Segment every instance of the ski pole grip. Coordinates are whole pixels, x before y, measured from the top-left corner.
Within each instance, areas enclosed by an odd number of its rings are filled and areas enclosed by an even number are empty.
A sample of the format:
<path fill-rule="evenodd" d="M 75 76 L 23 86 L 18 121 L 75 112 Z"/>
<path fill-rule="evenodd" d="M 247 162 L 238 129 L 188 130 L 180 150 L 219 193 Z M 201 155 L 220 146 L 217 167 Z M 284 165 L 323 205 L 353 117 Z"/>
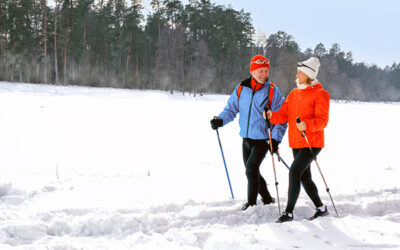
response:
<path fill-rule="evenodd" d="M 265 112 L 268 112 L 270 110 L 268 106 L 265 106 L 264 109 Z M 268 119 L 268 116 L 267 117 Z"/>
<path fill-rule="evenodd" d="M 267 111 L 268 112 L 270 110 L 268 106 L 265 106 L 264 110 L 266 114 L 265 113 L 266 117 L 267 127 L 270 128 L 271 127 L 269 118 L 268 117 Z"/>
<path fill-rule="evenodd" d="M 297 124 L 301 123 L 301 121 L 300 117 L 297 117 L 296 120 Z M 300 131 L 302 137 L 305 137 L 305 131 Z"/>

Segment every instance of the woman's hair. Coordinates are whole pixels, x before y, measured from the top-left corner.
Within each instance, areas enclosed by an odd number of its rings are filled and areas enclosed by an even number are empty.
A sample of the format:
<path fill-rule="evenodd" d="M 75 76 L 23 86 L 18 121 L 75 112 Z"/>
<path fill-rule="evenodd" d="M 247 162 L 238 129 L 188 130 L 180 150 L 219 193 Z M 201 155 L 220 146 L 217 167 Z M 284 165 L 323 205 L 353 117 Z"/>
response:
<path fill-rule="evenodd" d="M 307 80 L 304 82 L 308 85 L 312 85 L 311 84 L 313 80 L 309 77 L 307 75 Z"/>

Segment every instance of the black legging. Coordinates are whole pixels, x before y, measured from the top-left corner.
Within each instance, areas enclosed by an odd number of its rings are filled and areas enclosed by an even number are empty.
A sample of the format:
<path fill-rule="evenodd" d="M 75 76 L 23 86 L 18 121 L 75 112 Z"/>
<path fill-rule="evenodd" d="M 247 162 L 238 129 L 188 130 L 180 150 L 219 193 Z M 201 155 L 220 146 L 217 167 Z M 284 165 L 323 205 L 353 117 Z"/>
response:
<path fill-rule="evenodd" d="M 311 199 L 315 206 L 318 207 L 322 206 L 323 204 L 318 194 L 318 190 L 315 184 L 312 180 L 311 174 L 310 165 L 313 160 L 313 157 L 311 153 L 309 148 L 302 148 L 298 149 L 293 149 L 294 160 L 290 168 L 289 175 L 288 201 L 286 208 L 286 212 L 293 213 L 294 208 L 298 198 L 300 191 L 300 182 L 301 182 L 307 194 Z M 322 148 L 312 148 L 314 155 L 318 155 Z"/>
<path fill-rule="evenodd" d="M 256 205 L 257 196 L 259 193 L 264 200 L 270 200 L 271 196 L 267 189 L 267 185 L 265 180 L 260 173 L 259 169 L 262 162 L 268 150 L 267 147 L 266 140 L 254 140 L 247 138 L 243 138 L 243 158 L 246 169 L 246 174 L 248 182 L 248 203 L 251 205 Z"/>

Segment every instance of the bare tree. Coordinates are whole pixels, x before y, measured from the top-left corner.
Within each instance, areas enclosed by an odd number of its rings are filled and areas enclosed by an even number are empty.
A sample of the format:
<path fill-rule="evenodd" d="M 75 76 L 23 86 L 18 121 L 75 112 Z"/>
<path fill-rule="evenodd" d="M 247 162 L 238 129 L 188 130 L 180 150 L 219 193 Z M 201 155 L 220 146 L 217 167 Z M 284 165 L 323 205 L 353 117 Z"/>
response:
<path fill-rule="evenodd" d="M 208 48 L 206 42 L 203 40 L 194 43 L 194 49 L 190 59 L 190 66 L 187 71 L 188 71 L 188 77 L 187 81 L 189 82 L 190 86 L 190 90 L 193 94 L 195 96 L 199 93 L 209 91 L 212 83 L 215 76 L 215 72 L 213 68 L 213 60 L 209 57 L 208 52 Z"/>
<path fill-rule="evenodd" d="M 165 35 L 164 39 L 166 39 L 167 47 L 167 54 L 169 58 L 169 63 L 167 73 L 168 71 L 169 86 L 169 90 L 172 95 L 175 88 L 176 90 L 176 86 L 181 86 L 183 82 L 184 66 L 184 44 L 185 40 L 184 27 L 180 24 L 176 24 L 175 27 L 171 27 L 165 26 Z M 162 60 L 164 59 L 160 58 Z"/>
<path fill-rule="evenodd" d="M 47 2 L 46 0 L 42 0 L 43 16 L 43 34 L 44 52 L 44 82 L 47 83 Z"/>
<path fill-rule="evenodd" d="M 64 11 L 66 12 L 66 14 L 64 20 L 64 25 L 63 49 L 63 68 L 64 84 L 67 84 L 67 66 L 68 50 L 68 46 L 71 32 L 72 28 L 72 19 L 71 14 L 73 7 L 73 1 L 71 0 L 69 2 L 69 7 L 68 5 L 68 1 Z"/>
<path fill-rule="evenodd" d="M 0 52 L 2 56 L 4 49 L 4 37 L 3 28 L 2 26 L 0 31 L 1 39 L 1 49 Z"/>
<path fill-rule="evenodd" d="M 131 55 L 131 48 L 133 39 L 133 35 L 131 31 L 129 34 L 128 50 L 127 53 L 126 61 L 125 74 L 127 74 L 128 73 L 129 63 Z"/>
<path fill-rule="evenodd" d="M 181 87 L 184 79 L 184 59 L 185 39 L 184 28 L 181 24 L 177 24 L 173 26 L 166 24 L 161 32 L 161 38 L 158 42 L 157 45 L 155 65 L 155 77 L 156 85 L 160 87 L 165 90 L 169 90 L 172 95 L 174 90 L 177 86 Z"/>
<path fill-rule="evenodd" d="M 295 86 L 295 78 L 297 71 L 296 64 L 297 66 L 297 55 L 294 53 L 290 53 L 287 49 L 283 48 L 278 52 L 278 56 L 276 59 L 275 66 L 270 68 L 272 73 L 270 78 L 274 83 L 274 80 L 285 97 Z"/>
<path fill-rule="evenodd" d="M 4 51 L 5 53 L 5 46 L 6 38 L 5 40 L 6 30 L 6 25 L 7 15 L 5 7 L 5 3 L 2 1 L 0 1 L 0 32 L 1 40 L 0 59 L 0 65 L 2 66 L 2 70 L 4 68 L 6 64 L 5 57 L 6 57 Z M 4 59 L 4 62 L 1 60 Z"/>

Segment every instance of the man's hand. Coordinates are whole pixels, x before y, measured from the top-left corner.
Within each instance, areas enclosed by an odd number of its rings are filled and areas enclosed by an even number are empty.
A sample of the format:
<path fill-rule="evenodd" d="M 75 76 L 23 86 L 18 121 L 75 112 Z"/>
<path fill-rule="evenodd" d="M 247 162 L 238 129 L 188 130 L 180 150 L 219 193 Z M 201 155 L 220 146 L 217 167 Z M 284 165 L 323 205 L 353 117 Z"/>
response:
<path fill-rule="evenodd" d="M 272 145 L 272 153 L 277 153 L 278 149 L 279 149 L 278 144 L 279 146 L 279 142 L 273 139 L 271 139 Z M 268 144 L 268 150 L 271 150 L 271 148 L 269 144 L 270 143 L 266 143 Z"/>
<path fill-rule="evenodd" d="M 269 109 L 266 113 L 264 109 L 263 115 L 264 119 L 267 119 L 268 116 L 268 120 L 271 119 L 272 115 L 272 113 Z"/>
<path fill-rule="evenodd" d="M 221 128 L 223 124 L 223 120 L 221 118 L 215 117 L 210 121 L 212 129 L 217 130 L 220 126 Z"/>

